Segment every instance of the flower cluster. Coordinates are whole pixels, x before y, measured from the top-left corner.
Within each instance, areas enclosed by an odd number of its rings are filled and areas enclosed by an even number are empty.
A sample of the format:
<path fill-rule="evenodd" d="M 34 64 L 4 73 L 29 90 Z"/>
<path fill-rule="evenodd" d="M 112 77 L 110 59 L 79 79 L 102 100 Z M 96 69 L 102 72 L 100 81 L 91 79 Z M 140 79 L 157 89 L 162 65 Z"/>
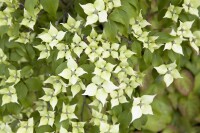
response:
<path fill-rule="evenodd" d="M 6 27 L 7 31 L 4 36 L 5 45 L 0 46 L 0 92 L 1 104 L 0 111 L 7 109 L 11 106 L 16 107 L 16 113 L 9 115 L 10 112 L 5 114 L 0 121 L 0 132 L 13 133 L 30 133 L 37 132 L 45 127 L 50 132 L 71 133 L 82 133 L 87 132 L 89 125 L 95 129 L 97 126 L 99 133 L 119 133 L 121 124 L 123 125 L 120 120 L 121 116 L 115 112 L 130 112 L 132 118 L 127 126 L 129 126 L 144 115 L 153 115 L 153 110 L 151 104 L 156 97 L 155 94 L 141 95 L 144 82 L 149 70 L 155 69 L 168 88 L 172 84 L 175 79 L 183 78 L 178 70 L 178 65 L 175 58 L 173 61 L 167 57 L 160 62 L 152 55 L 157 52 L 164 53 L 171 51 L 184 56 L 185 52 L 182 46 L 185 41 L 199 54 L 200 38 L 200 31 L 192 31 L 195 20 L 185 21 L 179 18 L 181 13 L 186 13 L 194 16 L 199 17 L 197 6 L 189 0 L 184 0 L 182 6 L 178 6 L 170 4 L 164 16 L 164 19 L 170 19 L 179 25 L 173 27 L 169 33 L 165 33 L 171 38 L 162 42 L 162 37 L 159 33 L 155 33 L 149 29 L 154 26 L 144 15 L 142 10 L 135 12 L 136 16 L 129 14 L 130 18 L 127 22 L 121 18 L 126 10 L 126 5 L 131 8 L 135 2 L 115 0 L 96 0 L 92 3 L 79 4 L 77 5 L 82 11 L 83 16 L 79 15 L 76 18 L 71 15 L 67 14 L 67 21 L 60 24 L 52 22 L 44 23 L 42 19 L 55 19 L 51 15 L 47 17 L 42 13 L 48 11 L 48 7 L 38 0 L 32 3 L 35 5 L 31 8 L 25 6 L 22 11 L 20 6 L 20 2 L 16 0 L 3 0 L 0 4 L 0 8 L 3 9 L 0 13 L 0 27 Z M 115 34 L 114 39 L 109 39 L 106 28 L 108 23 L 114 23 L 118 29 L 109 29 L 111 33 Z M 144 57 L 147 52 L 149 57 Z M 149 58 L 150 64 L 146 63 Z M 122 26 L 121 22 L 127 24 Z M 116 12 L 116 16 L 112 15 Z M 16 124 L 15 128 L 12 124 Z M 149 65 L 150 67 L 144 68 Z"/>

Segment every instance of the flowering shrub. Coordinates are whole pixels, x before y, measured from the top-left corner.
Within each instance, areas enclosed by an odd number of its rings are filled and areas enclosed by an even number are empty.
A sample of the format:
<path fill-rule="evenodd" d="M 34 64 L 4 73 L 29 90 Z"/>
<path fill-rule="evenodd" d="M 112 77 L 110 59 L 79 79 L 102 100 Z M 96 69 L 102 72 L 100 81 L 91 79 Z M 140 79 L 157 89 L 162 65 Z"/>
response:
<path fill-rule="evenodd" d="M 0 0 L 0 7 L 0 106 L 0 133 L 100 133 L 130 133 L 134 131 L 141 130 L 145 132 L 156 132 L 163 131 L 163 133 L 179 132 L 199 132 L 199 127 L 194 129 L 186 128 L 192 122 L 194 125 L 200 121 L 200 115 L 199 98 L 197 95 L 200 84 L 198 84 L 200 67 L 198 58 L 200 42 L 200 15 L 200 4 L 198 0 L 163 0 L 161 1 L 151 0 L 58 0 Z M 172 110 L 178 110 L 179 113 L 172 115 Z M 178 129 L 181 124 L 187 126 L 182 129 Z M 180 114 L 190 120 L 181 119 Z M 196 75 L 195 87 L 194 86 L 194 75 Z M 171 124 L 179 121 L 184 121 L 177 124 Z M 192 88 L 196 89 L 192 93 Z"/>

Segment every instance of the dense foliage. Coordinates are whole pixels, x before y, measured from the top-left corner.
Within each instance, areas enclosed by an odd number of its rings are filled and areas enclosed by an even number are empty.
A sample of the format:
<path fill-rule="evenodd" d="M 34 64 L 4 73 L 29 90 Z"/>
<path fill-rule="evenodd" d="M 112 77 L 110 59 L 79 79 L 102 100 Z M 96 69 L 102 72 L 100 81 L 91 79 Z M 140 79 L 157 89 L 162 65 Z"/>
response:
<path fill-rule="evenodd" d="M 0 106 L 0 133 L 45 133 L 49 132 L 56 133 L 129 133 L 141 131 L 145 133 L 157 132 L 170 133 L 198 133 L 200 129 L 199 125 L 200 121 L 200 90 L 200 59 L 198 58 L 200 42 L 200 4 L 199 0 L 59 0 L 0 0 Z"/>

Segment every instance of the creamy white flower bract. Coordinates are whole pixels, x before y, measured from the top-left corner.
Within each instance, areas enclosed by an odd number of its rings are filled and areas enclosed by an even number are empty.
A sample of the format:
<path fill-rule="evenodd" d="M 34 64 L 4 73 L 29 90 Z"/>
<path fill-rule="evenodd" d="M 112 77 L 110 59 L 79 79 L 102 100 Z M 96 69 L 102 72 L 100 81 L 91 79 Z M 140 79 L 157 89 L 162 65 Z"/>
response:
<path fill-rule="evenodd" d="M 134 97 L 133 105 L 131 110 L 132 116 L 132 121 L 134 121 L 134 120 L 139 118 L 143 115 L 142 114 L 148 115 L 146 114 L 152 115 L 153 113 L 152 108 L 150 104 L 152 103 L 155 96 L 156 95 L 144 95 L 141 97 L 134 98 L 136 97 Z"/>
<path fill-rule="evenodd" d="M 164 82 L 165 82 L 167 87 L 172 83 L 174 79 L 181 78 L 182 78 L 180 74 L 177 69 L 175 69 L 177 66 L 175 62 L 167 65 L 164 65 L 164 64 L 157 67 L 154 67 L 157 71 L 159 74 L 164 75 Z"/>
<path fill-rule="evenodd" d="M 106 22 L 107 20 L 107 13 L 105 8 L 105 4 L 103 0 L 95 0 L 94 4 L 90 3 L 89 3 L 85 5 L 81 5 L 81 6 L 86 14 L 88 15 L 87 17 L 87 21 L 85 25 L 85 26 L 93 24 L 97 22 L 98 21 L 102 23 L 102 22 Z"/>

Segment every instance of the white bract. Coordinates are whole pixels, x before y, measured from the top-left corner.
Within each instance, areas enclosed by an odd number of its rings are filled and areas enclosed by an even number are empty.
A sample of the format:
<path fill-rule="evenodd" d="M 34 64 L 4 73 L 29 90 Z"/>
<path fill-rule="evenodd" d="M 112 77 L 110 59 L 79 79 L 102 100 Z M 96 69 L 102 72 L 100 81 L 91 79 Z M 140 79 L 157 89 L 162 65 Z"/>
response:
<path fill-rule="evenodd" d="M 111 93 L 119 87 L 116 86 L 110 81 L 105 80 L 98 76 L 94 76 L 92 79 L 92 83 L 89 84 L 86 88 L 86 90 L 84 94 L 82 95 L 94 96 L 104 105 L 106 103 L 106 99 L 108 95 L 108 93 Z"/>
<path fill-rule="evenodd" d="M 143 40 L 143 47 L 149 49 L 153 54 L 154 50 L 155 50 L 161 47 L 163 45 L 161 44 L 156 43 L 156 41 L 158 37 L 159 36 L 149 36 Z"/>
<path fill-rule="evenodd" d="M 182 5 L 184 10 L 186 10 L 184 11 L 189 13 L 195 15 L 199 17 L 199 14 L 198 9 L 197 9 L 200 4 L 199 5 L 199 1 L 196 1 L 194 4 L 194 0 L 184 0 L 184 2 Z"/>
<path fill-rule="evenodd" d="M 69 83 L 73 85 L 76 84 L 79 79 L 80 76 L 86 73 L 81 67 L 78 67 L 78 65 L 71 57 L 69 60 L 68 58 L 67 64 L 68 68 L 65 69 L 58 75 L 64 78 L 69 80 Z"/>
<path fill-rule="evenodd" d="M 59 51 L 57 56 L 57 60 L 61 58 L 63 58 L 67 59 L 72 58 L 71 54 L 71 50 L 69 49 L 68 45 L 63 43 L 60 43 L 56 45 L 56 47 Z"/>
<path fill-rule="evenodd" d="M 194 21 L 190 21 L 182 22 L 180 20 L 180 24 L 179 27 L 178 27 L 176 32 L 175 33 L 177 36 L 184 37 L 188 38 L 192 36 L 191 28 L 193 24 Z"/>
<path fill-rule="evenodd" d="M 80 55 L 87 46 L 87 44 L 83 41 L 82 40 L 80 36 L 76 33 L 75 34 L 72 40 L 73 41 L 70 46 L 72 51 L 80 58 Z"/>
<path fill-rule="evenodd" d="M 93 109 L 92 110 L 92 118 L 90 122 L 94 124 L 95 125 L 100 126 L 100 123 L 103 122 L 107 122 L 108 118 L 108 116 L 97 111 Z"/>
<path fill-rule="evenodd" d="M 34 122 L 33 118 L 29 118 L 28 121 L 22 121 L 20 122 L 20 126 L 17 131 L 17 133 L 33 133 L 34 123 Z"/>
<path fill-rule="evenodd" d="M 168 8 L 167 12 L 165 14 L 164 18 L 169 18 L 176 22 L 177 22 L 180 12 L 181 14 L 182 8 L 183 7 L 178 7 L 170 4 L 170 6 Z"/>
<path fill-rule="evenodd" d="M 43 88 L 43 89 L 45 93 L 45 95 L 44 95 L 39 99 L 41 99 L 47 102 L 50 102 L 51 107 L 52 105 L 53 110 L 54 110 L 56 105 L 58 101 L 57 97 L 57 93 L 60 93 L 58 92 L 56 93 L 53 89 L 49 88 Z"/>
<path fill-rule="evenodd" d="M 113 125 L 111 125 L 105 122 L 101 122 L 100 127 L 100 133 L 119 133 L 119 124 Z"/>
<path fill-rule="evenodd" d="M 113 9 L 114 8 L 122 6 L 121 5 L 121 1 L 119 0 L 104 0 L 106 8 L 106 11 L 109 11 Z"/>
<path fill-rule="evenodd" d="M 39 38 L 44 42 L 48 43 L 52 49 L 58 44 L 60 43 L 60 42 L 64 37 L 66 33 L 67 32 L 59 31 L 50 23 L 50 28 L 49 30 L 45 29 L 44 28 L 44 32 L 38 35 L 38 39 Z"/>
<path fill-rule="evenodd" d="M 119 56 L 119 60 L 123 62 L 126 62 L 128 58 L 129 58 L 133 55 L 136 54 L 136 53 L 126 48 L 128 47 L 125 45 L 123 45 L 119 50 L 119 54 L 120 52 Z"/>
<path fill-rule="evenodd" d="M 3 95 L 2 98 L 2 106 L 8 103 L 18 103 L 18 98 L 16 92 L 16 88 L 15 90 L 14 86 L 9 86 L 9 87 L 1 89 L 0 90 L 0 94 Z"/>
<path fill-rule="evenodd" d="M 69 32 L 74 33 L 78 32 L 80 30 L 81 22 L 82 21 L 77 20 L 79 21 L 77 21 L 69 15 L 68 14 L 68 18 L 67 23 L 62 24 L 64 28 L 66 28 Z"/>
<path fill-rule="evenodd" d="M 164 65 L 164 64 L 157 67 L 154 67 L 157 71 L 159 74 L 164 75 L 164 81 L 167 87 L 175 80 L 173 79 L 182 78 L 180 74 L 177 69 L 175 69 L 177 66 L 175 62 L 167 65 Z"/>
<path fill-rule="evenodd" d="M 138 98 L 133 97 L 134 101 L 133 100 L 133 105 L 131 111 L 132 115 L 132 119 L 131 122 L 132 122 L 137 119 L 141 117 L 143 113 L 144 114 L 146 115 L 148 114 L 153 115 L 153 113 L 152 108 L 150 104 L 152 103 L 155 96 L 156 95 L 144 95 L 141 97 L 136 97 Z"/>
<path fill-rule="evenodd" d="M 46 58 L 47 59 L 50 55 L 50 47 L 47 43 L 46 45 L 40 44 L 42 45 L 33 46 L 36 48 L 40 51 L 40 55 L 38 59 L 39 61 L 39 59 L 43 59 Z"/>
<path fill-rule="evenodd" d="M 12 24 L 12 18 L 11 14 L 4 11 L 0 11 L 0 23 L 1 21 L 0 26 L 11 26 Z"/>
<path fill-rule="evenodd" d="M 8 69 L 9 71 L 9 76 L 7 80 L 5 81 L 8 83 L 12 83 L 17 84 L 20 80 L 21 76 L 21 72 L 20 74 L 21 70 L 16 70 Z"/>
<path fill-rule="evenodd" d="M 76 106 L 76 104 L 72 105 L 65 105 L 63 102 L 61 117 L 60 118 L 60 122 L 65 120 L 78 119 L 78 117 L 74 114 Z"/>
<path fill-rule="evenodd" d="M 93 73 L 94 74 L 98 75 L 99 76 L 105 80 L 109 81 L 111 77 L 111 74 L 115 66 L 116 65 L 110 64 L 112 63 L 107 63 L 106 61 L 101 58 L 95 63 L 95 69 Z"/>
<path fill-rule="evenodd" d="M 84 133 L 85 132 L 84 129 L 85 122 L 71 122 L 72 126 L 72 133 Z"/>
<path fill-rule="evenodd" d="M 183 39 L 178 37 L 178 38 L 175 39 L 171 42 L 166 43 L 164 49 L 164 50 L 168 49 L 166 50 L 171 50 L 171 49 L 176 53 L 183 55 L 183 51 L 181 45 L 181 44 L 183 40 Z"/>
<path fill-rule="evenodd" d="M 105 8 L 105 4 L 103 0 L 95 0 L 94 4 L 90 3 L 89 3 L 85 5 L 81 5 L 81 6 L 86 14 L 88 15 L 87 18 L 85 26 L 93 24 L 97 22 L 98 21 L 102 23 L 102 22 L 106 22 L 107 20 L 107 12 Z"/>
<path fill-rule="evenodd" d="M 46 125 L 48 125 L 53 126 L 55 118 L 54 119 L 55 115 L 53 111 L 49 111 L 43 110 L 45 111 L 41 111 L 39 112 L 41 117 L 40 120 L 39 126 Z"/>
<path fill-rule="evenodd" d="M 11 127 L 9 126 L 10 125 L 2 121 L 0 121 L 0 129 L 1 133 L 13 133 Z"/>
<path fill-rule="evenodd" d="M 200 31 L 196 31 L 194 32 L 193 33 L 193 37 L 192 35 L 189 39 L 191 47 L 197 52 L 198 55 L 199 53 L 200 39 Z"/>
<path fill-rule="evenodd" d="M 0 65 L 2 63 L 6 63 L 7 56 L 5 54 L 1 48 L 0 49 Z"/>
<path fill-rule="evenodd" d="M 102 47 L 104 50 L 102 54 L 102 58 L 107 58 L 111 56 L 112 57 L 118 59 L 119 55 L 118 50 L 120 45 L 117 43 L 113 43 L 111 44 L 110 42 L 106 41 L 107 42 L 102 42 Z"/>
<path fill-rule="evenodd" d="M 36 15 L 37 12 L 33 13 L 35 14 L 30 14 L 25 8 L 24 10 L 24 17 L 21 23 L 20 24 L 25 26 L 28 27 L 33 30 L 33 28 L 36 22 L 37 16 L 36 17 L 37 13 Z"/>
<path fill-rule="evenodd" d="M 112 97 L 111 102 L 111 107 L 113 108 L 115 106 L 120 105 L 118 104 L 122 103 L 120 104 L 128 102 L 124 94 L 124 91 L 121 89 L 117 91 L 112 91 L 114 92 L 110 93 L 111 99 Z"/>
<path fill-rule="evenodd" d="M 55 94 L 59 94 L 61 92 L 66 92 L 66 88 L 68 85 L 58 76 L 51 76 L 43 82 L 46 84 L 49 83 L 47 84 L 52 84 L 54 89 L 55 89 Z"/>
<path fill-rule="evenodd" d="M 131 18 L 129 23 L 130 23 L 132 30 L 136 32 L 136 31 L 140 30 L 140 29 L 145 27 L 152 24 L 150 24 L 150 23 L 145 20 L 142 16 L 142 12 L 140 11 L 139 15 L 135 18 Z"/>

